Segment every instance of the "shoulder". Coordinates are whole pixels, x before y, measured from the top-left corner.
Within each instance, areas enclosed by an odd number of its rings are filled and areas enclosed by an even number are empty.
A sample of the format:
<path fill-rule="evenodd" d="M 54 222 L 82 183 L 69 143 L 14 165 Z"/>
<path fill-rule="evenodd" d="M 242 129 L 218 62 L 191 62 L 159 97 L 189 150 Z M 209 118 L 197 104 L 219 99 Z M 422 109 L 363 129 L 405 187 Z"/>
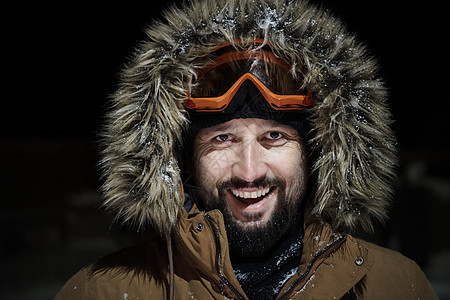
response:
<path fill-rule="evenodd" d="M 116 298 L 119 294 L 119 299 L 131 293 L 137 295 L 141 294 L 144 290 L 149 291 L 154 289 L 153 287 L 166 280 L 167 268 L 167 251 L 165 251 L 165 244 L 158 240 L 154 240 L 130 247 L 125 248 L 104 257 L 92 264 L 83 268 L 68 280 L 55 299 L 111 299 Z"/>
<path fill-rule="evenodd" d="M 407 278 L 409 277 L 412 278 L 418 274 L 423 274 L 423 273 L 419 266 L 412 260 L 399 252 L 359 239 L 356 239 L 359 245 L 367 249 L 374 262 L 372 272 L 377 272 L 383 270 L 384 274 L 388 272 L 392 276 Z"/>
<path fill-rule="evenodd" d="M 370 254 L 376 259 L 376 264 L 386 264 L 390 265 L 394 263 L 404 266 L 409 264 L 414 263 L 413 261 L 402 254 L 401 253 L 375 244 L 358 238 L 352 238 L 357 241 L 359 245 L 364 247 L 369 250 Z"/>
<path fill-rule="evenodd" d="M 371 258 L 373 265 L 365 279 L 365 284 L 367 292 L 373 293 L 378 297 L 383 297 L 384 290 L 392 295 L 393 291 L 399 294 L 397 299 L 409 299 L 413 297 L 423 299 L 438 299 L 425 275 L 418 265 L 412 260 L 398 252 L 360 239 L 355 239 L 361 246 L 367 249 Z M 384 299 L 390 299 L 389 297 Z"/>

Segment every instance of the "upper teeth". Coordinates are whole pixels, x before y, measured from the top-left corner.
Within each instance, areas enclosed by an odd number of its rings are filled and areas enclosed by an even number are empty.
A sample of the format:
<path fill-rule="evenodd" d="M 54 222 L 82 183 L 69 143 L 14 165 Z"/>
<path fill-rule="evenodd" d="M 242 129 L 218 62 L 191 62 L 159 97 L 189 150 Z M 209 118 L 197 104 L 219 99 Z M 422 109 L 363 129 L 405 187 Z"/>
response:
<path fill-rule="evenodd" d="M 257 198 L 263 196 L 265 196 L 270 191 L 270 187 L 266 187 L 268 188 L 261 189 L 257 191 L 251 192 L 245 192 L 238 190 L 231 189 L 232 194 L 237 197 L 244 198 Z"/>

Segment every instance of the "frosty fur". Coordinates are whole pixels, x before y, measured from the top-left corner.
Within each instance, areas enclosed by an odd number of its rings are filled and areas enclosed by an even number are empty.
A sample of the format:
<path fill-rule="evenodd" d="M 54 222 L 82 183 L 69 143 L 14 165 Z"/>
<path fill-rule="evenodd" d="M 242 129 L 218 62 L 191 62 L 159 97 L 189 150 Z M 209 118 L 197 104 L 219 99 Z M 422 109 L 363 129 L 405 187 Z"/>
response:
<path fill-rule="evenodd" d="M 208 61 L 194 60 L 225 42 L 233 44 L 240 38 L 239 48 L 255 47 L 248 41 L 262 37 L 274 53 L 291 62 L 293 75 L 303 73 L 305 86 L 313 93 L 315 103 L 310 120 L 314 136 L 309 142 L 319 155 L 313 166 L 318 178 L 316 195 L 310 213 L 321 216 L 337 228 L 349 230 L 359 226 L 371 231 L 373 220 L 384 220 L 391 192 L 390 184 L 396 162 L 395 141 L 390 127 L 391 117 L 386 104 L 386 91 L 377 75 L 377 66 L 362 44 L 358 43 L 353 35 L 347 32 L 341 22 L 327 12 L 310 5 L 306 1 L 278 0 L 191 0 L 181 8 L 173 6 L 165 11 L 161 20 L 153 22 L 146 30 L 147 39 L 139 45 L 128 64 L 122 71 L 118 90 L 111 98 L 111 108 L 108 114 L 103 137 L 102 167 L 104 180 L 105 207 L 116 212 L 118 219 L 139 229 L 150 226 L 161 234 L 169 233 L 176 223 L 184 200 L 182 182 L 174 150 L 183 143 L 183 133 L 189 125 L 183 104 L 187 90 L 197 71 Z"/>

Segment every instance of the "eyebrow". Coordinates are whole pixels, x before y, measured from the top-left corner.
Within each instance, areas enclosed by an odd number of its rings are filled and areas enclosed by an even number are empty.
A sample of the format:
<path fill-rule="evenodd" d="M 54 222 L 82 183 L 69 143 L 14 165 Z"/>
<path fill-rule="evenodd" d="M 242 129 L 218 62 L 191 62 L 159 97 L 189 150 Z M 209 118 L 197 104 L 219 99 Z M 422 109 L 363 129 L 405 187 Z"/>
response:
<path fill-rule="evenodd" d="M 231 130 L 236 129 L 236 125 L 226 124 L 228 123 L 224 123 L 217 125 L 209 128 L 210 132 L 227 131 Z M 289 128 L 289 125 L 284 125 L 286 124 L 279 123 L 273 120 L 267 120 L 271 122 L 268 124 L 262 124 L 258 127 L 270 128 L 268 127 L 274 128 L 278 128 L 288 126 Z"/>
<path fill-rule="evenodd" d="M 236 127 L 229 124 L 223 123 L 225 124 L 221 124 L 210 128 L 211 131 L 226 131 L 230 129 L 231 128 L 232 128 Z"/>

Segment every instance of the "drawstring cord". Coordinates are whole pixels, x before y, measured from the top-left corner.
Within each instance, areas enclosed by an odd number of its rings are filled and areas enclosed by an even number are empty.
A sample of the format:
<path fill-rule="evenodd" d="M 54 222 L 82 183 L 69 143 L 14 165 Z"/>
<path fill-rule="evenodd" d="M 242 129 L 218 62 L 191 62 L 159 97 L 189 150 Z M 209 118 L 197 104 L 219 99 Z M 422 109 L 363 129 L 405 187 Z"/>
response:
<path fill-rule="evenodd" d="M 168 254 L 169 264 L 169 285 L 170 283 L 169 289 L 170 287 L 169 294 L 169 298 L 170 300 L 174 300 L 174 267 L 173 260 L 172 243 L 170 233 L 167 233 L 165 237 L 166 241 Z"/>

